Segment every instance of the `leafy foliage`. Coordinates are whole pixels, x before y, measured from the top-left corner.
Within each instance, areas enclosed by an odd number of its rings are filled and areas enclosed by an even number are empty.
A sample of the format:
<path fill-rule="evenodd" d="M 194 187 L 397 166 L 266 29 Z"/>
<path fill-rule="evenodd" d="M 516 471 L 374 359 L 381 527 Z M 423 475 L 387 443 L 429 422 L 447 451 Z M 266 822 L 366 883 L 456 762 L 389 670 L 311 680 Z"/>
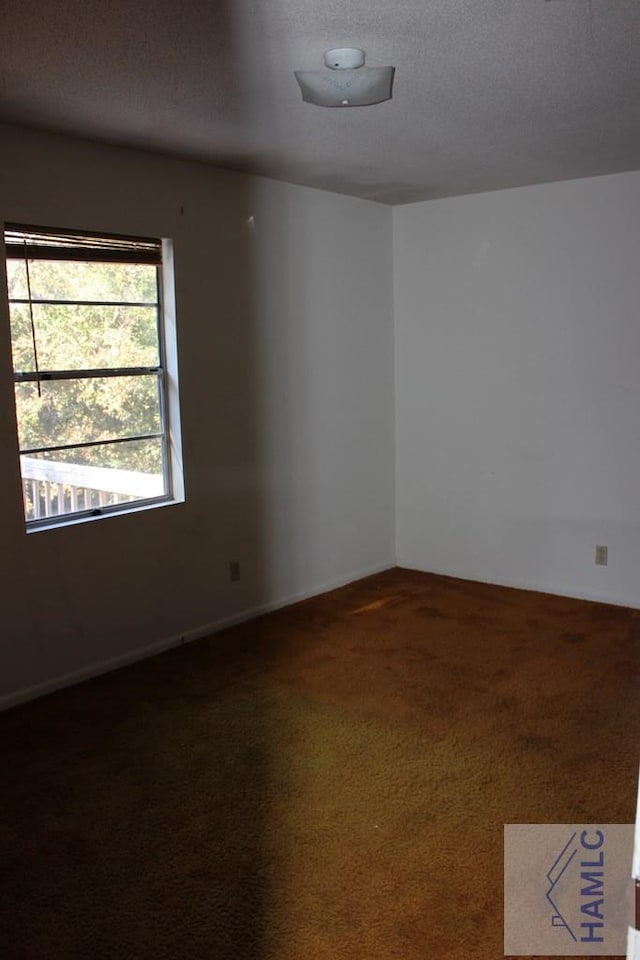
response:
<path fill-rule="evenodd" d="M 64 371 L 151 366 L 158 364 L 158 279 L 155 265 L 38 260 L 27 263 L 23 260 L 7 260 L 7 269 L 14 371 L 35 372 L 36 360 L 30 310 L 28 302 L 30 290 L 39 371 Z M 100 377 L 41 382 L 40 396 L 35 383 L 16 383 L 16 400 L 21 450 L 59 445 L 118 439 L 158 432 L 160 428 L 160 394 L 157 374 L 141 376 Z M 105 445 L 48 454 L 48 458 L 90 465 L 125 469 L 158 474 L 162 469 L 161 445 L 157 439 Z"/>

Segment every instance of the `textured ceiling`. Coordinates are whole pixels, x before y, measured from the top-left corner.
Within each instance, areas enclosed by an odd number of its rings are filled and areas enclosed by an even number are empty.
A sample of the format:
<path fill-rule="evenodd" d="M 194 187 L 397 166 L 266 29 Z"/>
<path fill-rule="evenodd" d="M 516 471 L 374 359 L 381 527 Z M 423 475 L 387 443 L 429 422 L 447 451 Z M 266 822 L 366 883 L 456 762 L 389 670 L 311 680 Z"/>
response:
<path fill-rule="evenodd" d="M 0 119 L 178 155 L 389 203 L 397 203 L 640 168 L 640 0 L 394 0 L 264 0 L 98 0 L 3 0 L 0 15 Z M 394 100 L 364 108 L 327 109 L 303 103 L 292 70 L 320 67 L 325 49 L 346 44 L 364 47 L 369 65 L 395 65 Z"/>

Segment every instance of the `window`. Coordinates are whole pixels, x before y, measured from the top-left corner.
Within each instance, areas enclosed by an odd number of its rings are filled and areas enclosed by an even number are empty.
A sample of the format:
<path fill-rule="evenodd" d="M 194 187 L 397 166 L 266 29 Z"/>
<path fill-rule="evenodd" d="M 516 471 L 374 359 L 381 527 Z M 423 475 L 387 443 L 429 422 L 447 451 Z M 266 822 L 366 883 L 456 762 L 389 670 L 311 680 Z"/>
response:
<path fill-rule="evenodd" d="M 4 234 L 15 397 L 25 517 L 28 530 L 182 499 L 171 245 L 166 241 L 6 224 Z"/>

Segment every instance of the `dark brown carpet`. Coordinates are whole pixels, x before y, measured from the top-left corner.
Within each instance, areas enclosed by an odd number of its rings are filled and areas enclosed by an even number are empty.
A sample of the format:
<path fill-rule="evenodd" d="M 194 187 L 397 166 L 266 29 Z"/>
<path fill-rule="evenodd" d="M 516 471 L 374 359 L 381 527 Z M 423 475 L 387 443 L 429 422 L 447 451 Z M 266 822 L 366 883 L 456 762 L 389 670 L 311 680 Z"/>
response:
<path fill-rule="evenodd" d="M 7 713 L 0 718 L 3 817 L 0 838 L 0 955 L 3 960 L 187 960 L 393 960 L 494 960 L 502 955 L 502 839 L 504 822 L 633 822 L 640 736 L 640 612 L 398 570 L 371 578 Z"/>

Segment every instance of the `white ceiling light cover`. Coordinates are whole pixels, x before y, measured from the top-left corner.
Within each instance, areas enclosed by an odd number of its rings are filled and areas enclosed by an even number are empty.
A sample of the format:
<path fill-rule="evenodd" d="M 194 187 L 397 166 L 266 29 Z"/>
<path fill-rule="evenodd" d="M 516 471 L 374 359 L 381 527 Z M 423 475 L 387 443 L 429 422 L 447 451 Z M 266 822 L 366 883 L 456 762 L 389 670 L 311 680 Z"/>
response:
<path fill-rule="evenodd" d="M 377 67 L 367 67 L 363 65 L 365 57 L 364 51 L 354 48 L 341 48 L 327 52 L 324 57 L 327 68 L 313 71 L 294 71 L 305 102 L 327 107 L 364 106 L 383 102 L 391 98 L 394 70 L 393 66 Z"/>

